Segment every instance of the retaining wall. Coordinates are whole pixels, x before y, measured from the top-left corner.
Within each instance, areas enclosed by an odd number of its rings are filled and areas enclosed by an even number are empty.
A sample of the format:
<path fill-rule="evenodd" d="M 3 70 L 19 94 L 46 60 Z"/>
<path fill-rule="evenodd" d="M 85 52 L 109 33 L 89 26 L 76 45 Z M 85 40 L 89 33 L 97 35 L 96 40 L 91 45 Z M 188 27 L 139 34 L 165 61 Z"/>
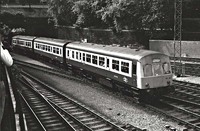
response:
<path fill-rule="evenodd" d="M 173 57 L 174 55 L 174 41 L 172 40 L 150 40 L 149 42 L 149 46 L 150 50 L 158 51 Z M 182 57 L 199 58 L 200 58 L 200 41 L 182 41 L 181 44 L 181 51 Z"/>

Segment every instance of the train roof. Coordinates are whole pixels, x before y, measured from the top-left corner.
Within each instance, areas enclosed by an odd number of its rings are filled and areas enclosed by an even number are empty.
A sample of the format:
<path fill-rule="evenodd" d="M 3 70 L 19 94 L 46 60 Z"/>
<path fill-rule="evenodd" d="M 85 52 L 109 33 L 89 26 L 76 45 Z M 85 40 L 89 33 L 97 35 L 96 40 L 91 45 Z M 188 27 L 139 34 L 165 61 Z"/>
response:
<path fill-rule="evenodd" d="M 35 36 L 25 36 L 21 35 L 17 35 L 12 37 L 15 39 L 21 39 L 28 40 L 32 40 L 37 37 Z"/>
<path fill-rule="evenodd" d="M 36 38 L 35 41 L 35 42 L 39 42 L 46 43 L 53 45 L 62 46 L 69 42 L 70 42 L 70 40 L 60 39 L 49 38 L 43 37 L 38 37 L 40 38 Z"/>
<path fill-rule="evenodd" d="M 101 54 L 107 55 L 110 56 L 114 56 L 116 57 L 129 59 L 134 60 L 138 60 L 138 61 L 144 57 L 150 55 L 161 55 L 168 56 L 164 54 L 159 52 L 149 50 L 139 49 L 133 49 L 125 47 L 121 47 L 109 45 L 104 45 L 89 43 L 72 42 L 67 45 L 67 47 L 75 49 L 77 49 L 90 52 L 95 52 Z"/>

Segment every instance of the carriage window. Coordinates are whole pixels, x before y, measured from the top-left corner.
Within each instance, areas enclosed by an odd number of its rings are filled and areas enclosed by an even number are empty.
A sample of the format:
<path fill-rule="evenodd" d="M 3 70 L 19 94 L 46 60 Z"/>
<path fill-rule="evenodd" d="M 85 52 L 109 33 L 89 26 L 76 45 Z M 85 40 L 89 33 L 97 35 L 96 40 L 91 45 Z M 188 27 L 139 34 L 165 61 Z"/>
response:
<path fill-rule="evenodd" d="M 119 71 L 119 61 L 115 60 L 112 60 L 112 69 Z"/>
<path fill-rule="evenodd" d="M 92 63 L 97 65 L 97 56 L 92 55 Z"/>
<path fill-rule="evenodd" d="M 56 48 L 56 54 L 60 54 L 60 49 L 58 48 Z"/>
<path fill-rule="evenodd" d="M 72 58 L 74 58 L 74 51 L 72 51 Z"/>
<path fill-rule="evenodd" d="M 109 59 L 107 57 L 107 68 L 109 68 Z"/>
<path fill-rule="evenodd" d="M 99 57 L 99 65 L 105 67 L 105 58 L 103 57 Z"/>
<path fill-rule="evenodd" d="M 50 53 L 50 46 L 47 46 L 47 49 Z"/>
<path fill-rule="evenodd" d="M 83 53 L 83 61 L 85 61 L 85 53 Z"/>
<path fill-rule="evenodd" d="M 27 43 L 26 41 L 25 45 L 28 46 L 30 46 L 28 41 Z"/>
<path fill-rule="evenodd" d="M 24 45 L 24 41 L 21 41 L 19 40 L 18 44 L 23 45 Z"/>
<path fill-rule="evenodd" d="M 147 63 L 144 67 L 144 76 L 147 76 L 145 77 L 149 76 L 153 76 L 152 67 L 152 65 L 148 64 Z"/>
<path fill-rule="evenodd" d="M 129 63 L 127 62 L 121 62 L 121 72 L 128 73 L 129 73 Z"/>
<path fill-rule="evenodd" d="M 57 52 L 55 51 L 55 47 L 53 47 L 53 53 Z"/>
<path fill-rule="evenodd" d="M 79 60 L 81 60 L 81 51 L 79 54 Z"/>
<path fill-rule="evenodd" d="M 78 53 L 80 52 L 76 52 L 76 58 L 78 61 Z"/>
<path fill-rule="evenodd" d="M 91 55 L 90 54 L 86 54 L 86 61 L 90 63 L 91 63 Z"/>
<path fill-rule="evenodd" d="M 13 44 L 16 44 L 16 40 L 13 40 Z"/>
<path fill-rule="evenodd" d="M 42 45 L 42 50 L 45 50 L 45 45 Z"/>
<path fill-rule="evenodd" d="M 169 63 L 165 62 L 163 65 L 164 74 L 169 74 L 170 72 L 170 68 Z"/>
<path fill-rule="evenodd" d="M 153 64 L 153 68 L 154 76 L 162 75 L 162 67 L 160 62 L 156 62 L 154 63 Z"/>

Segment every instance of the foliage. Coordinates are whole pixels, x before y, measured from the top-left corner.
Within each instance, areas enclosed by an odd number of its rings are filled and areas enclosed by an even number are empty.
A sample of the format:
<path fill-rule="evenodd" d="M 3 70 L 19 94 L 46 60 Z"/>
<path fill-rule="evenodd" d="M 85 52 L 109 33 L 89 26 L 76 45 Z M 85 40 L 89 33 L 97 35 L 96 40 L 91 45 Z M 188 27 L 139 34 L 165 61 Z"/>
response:
<path fill-rule="evenodd" d="M 57 26 L 57 24 L 62 25 L 72 25 L 75 21 L 75 17 L 76 17 L 72 11 L 72 6 L 74 5 L 74 1 L 72 0 L 49 0 L 48 4 L 49 6 L 49 7 L 48 11 L 49 15 L 53 17 L 53 20 Z"/>
<path fill-rule="evenodd" d="M 169 11 L 169 7 L 173 7 L 173 3 L 169 0 L 50 0 L 49 5 L 49 10 L 50 14 L 55 20 L 56 24 L 65 25 L 74 25 L 80 27 L 90 27 L 113 28 L 116 32 L 120 32 L 123 29 L 146 30 L 146 29 L 150 30 L 154 30 L 158 28 L 169 28 L 169 25 L 165 27 L 165 25 L 171 21 L 170 19 L 173 13 Z"/>

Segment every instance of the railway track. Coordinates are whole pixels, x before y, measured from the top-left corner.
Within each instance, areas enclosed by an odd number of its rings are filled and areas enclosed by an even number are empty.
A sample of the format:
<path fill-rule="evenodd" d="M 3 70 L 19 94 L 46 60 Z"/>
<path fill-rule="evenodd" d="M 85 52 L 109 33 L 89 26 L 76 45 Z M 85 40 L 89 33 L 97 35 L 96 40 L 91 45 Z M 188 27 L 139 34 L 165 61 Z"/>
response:
<path fill-rule="evenodd" d="M 40 97 L 44 99 L 43 101 L 47 101 L 45 102 L 49 104 L 48 107 L 39 101 L 39 98 L 35 98 L 33 94 L 31 94 L 26 88 L 21 95 L 23 99 L 26 97 L 28 97 L 29 102 L 24 101 L 24 103 L 30 103 L 31 106 L 25 106 L 28 107 L 33 107 L 30 109 L 35 110 L 40 112 L 35 114 L 39 114 L 39 115 L 36 119 L 42 118 L 43 119 L 47 120 L 47 121 L 39 122 L 37 123 L 42 123 L 42 127 L 48 127 L 54 125 L 51 121 L 55 121 L 59 125 L 63 125 L 62 122 L 66 122 L 70 123 L 69 127 L 72 127 L 76 130 L 80 130 L 99 131 L 109 130 L 118 131 L 129 131 L 127 130 L 141 131 L 142 129 L 137 128 L 130 125 L 124 126 L 126 125 L 115 123 L 117 122 L 112 122 L 108 119 L 83 105 L 76 101 L 75 101 L 56 91 L 52 88 L 46 85 L 42 82 L 24 72 L 23 73 L 23 77 L 26 82 L 23 82 L 32 87 L 31 89 L 38 93 Z M 58 119 L 56 119 L 57 117 L 51 113 L 53 111 L 49 111 L 50 107 L 54 109 L 53 112 L 59 112 L 55 114 L 58 114 L 62 116 Z M 49 120 L 51 124 L 49 126 L 44 124 L 48 123 L 48 120 Z M 60 126 L 63 130 L 68 127 Z M 39 116 L 41 111 L 43 117 Z M 45 116 L 47 116 L 47 118 L 43 118 Z M 50 117 L 52 116 L 53 118 Z"/>
<path fill-rule="evenodd" d="M 25 67 L 30 68 L 41 71 L 45 73 L 47 73 L 58 76 L 73 80 L 80 80 L 79 78 L 75 77 L 70 73 L 72 72 L 69 72 L 65 70 L 64 70 L 61 68 L 59 68 L 55 66 L 52 68 L 44 66 L 38 65 L 39 64 L 35 65 L 37 64 L 28 63 L 23 61 L 17 60 L 15 58 L 14 63 L 15 64 L 21 67 Z"/>
<path fill-rule="evenodd" d="M 26 88 L 24 85 L 23 87 L 23 91 L 24 92 L 20 93 L 21 99 L 22 102 L 23 100 L 23 111 L 25 115 L 27 122 L 27 126 L 26 126 L 28 130 L 45 130 L 43 131 L 50 130 L 54 131 L 59 130 L 68 130 L 73 131 L 75 130 L 71 125 L 70 123 L 66 121 L 60 113 L 56 110 L 54 108 L 49 102 L 48 100 L 44 99 L 43 95 L 37 92 L 37 90 L 33 89 L 35 87 L 31 88 Z"/>
<path fill-rule="evenodd" d="M 200 130 L 200 85 L 191 83 L 175 81 L 174 80 L 175 92 L 168 95 L 166 95 L 160 98 L 159 101 L 152 103 L 146 105 L 160 112 L 165 115 L 174 119 L 187 126 L 189 131 L 189 129 L 194 130 Z"/>

